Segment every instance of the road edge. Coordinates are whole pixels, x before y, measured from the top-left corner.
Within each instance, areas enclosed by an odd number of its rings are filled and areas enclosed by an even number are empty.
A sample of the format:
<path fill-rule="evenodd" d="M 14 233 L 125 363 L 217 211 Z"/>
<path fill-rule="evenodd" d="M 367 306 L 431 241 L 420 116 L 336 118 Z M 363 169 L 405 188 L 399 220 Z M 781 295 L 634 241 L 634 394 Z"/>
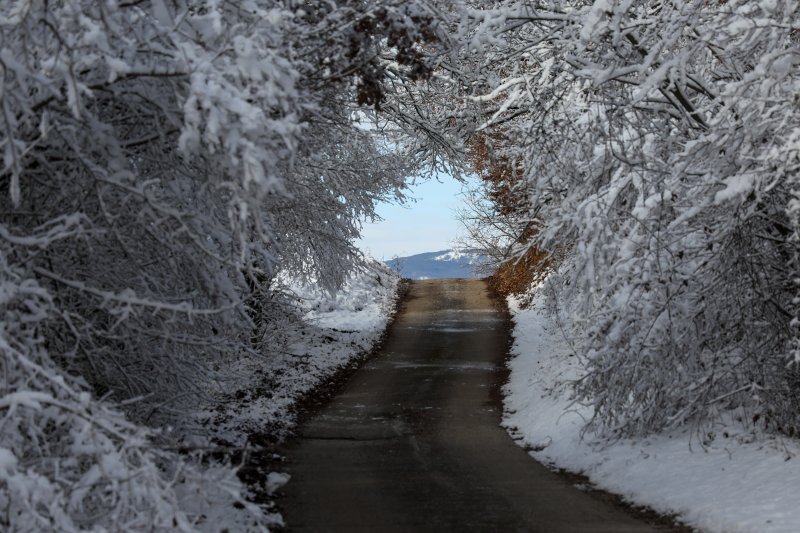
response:
<path fill-rule="evenodd" d="M 676 515 L 666 515 L 658 512 L 648 506 L 638 505 L 628 501 L 621 495 L 598 488 L 584 473 L 574 472 L 541 462 L 529 454 L 529 458 L 556 474 L 566 482 L 581 489 L 586 494 L 599 501 L 616 508 L 652 526 L 677 533 L 696 533 L 700 531 L 689 526 L 680 521 Z M 502 414 L 506 414 L 505 391 L 505 386 L 508 382 L 511 374 L 510 362 L 513 356 L 511 351 L 515 340 L 513 315 L 508 307 L 507 298 L 498 291 L 492 284 L 487 282 L 489 295 L 493 302 L 504 318 L 504 326 L 508 334 L 508 341 L 506 351 L 503 358 L 503 368 L 493 384 L 493 389 L 490 393 L 490 397 Z M 511 440 L 528 453 L 533 449 L 523 443 L 520 438 L 515 439 L 508 429 L 503 427 Z"/>

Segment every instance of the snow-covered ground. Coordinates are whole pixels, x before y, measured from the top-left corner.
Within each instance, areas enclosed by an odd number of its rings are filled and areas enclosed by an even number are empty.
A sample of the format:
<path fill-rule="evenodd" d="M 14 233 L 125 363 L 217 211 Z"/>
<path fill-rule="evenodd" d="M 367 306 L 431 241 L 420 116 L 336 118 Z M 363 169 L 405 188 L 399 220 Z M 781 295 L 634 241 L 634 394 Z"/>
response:
<path fill-rule="evenodd" d="M 184 437 L 183 445 L 204 447 L 208 446 L 234 450 L 240 447 L 257 450 L 263 446 L 278 442 L 287 436 L 296 423 L 296 409 L 298 402 L 342 368 L 356 363 L 358 359 L 369 353 L 382 336 L 395 308 L 400 278 L 386 266 L 376 261 L 366 270 L 353 274 L 342 288 L 334 294 L 327 294 L 310 285 L 299 284 L 289 275 L 280 276 L 295 301 L 295 309 L 288 307 L 283 323 L 272 324 L 268 333 L 272 347 L 269 354 L 246 353 L 242 355 L 230 369 L 220 369 L 224 379 L 216 393 L 212 393 L 208 408 L 202 409 L 196 414 L 197 428 Z M 200 527 L 202 531 L 255 531 L 252 511 L 217 500 L 213 502 L 202 494 L 181 494 L 208 518 Z M 272 493 L 289 480 L 289 476 L 281 472 L 265 472 L 260 476 L 261 493 L 258 498 L 270 526 L 282 526 L 283 521 L 270 502 Z M 273 467 L 279 469 L 279 460 Z"/>
<path fill-rule="evenodd" d="M 334 294 L 327 294 L 314 286 L 301 284 L 287 275 L 282 277 L 288 291 L 295 298 L 301 317 L 288 310 L 284 323 L 273 324 L 267 335 L 271 336 L 271 354 L 244 354 L 228 372 L 230 389 L 225 392 L 228 400 L 215 410 L 204 413 L 212 422 L 216 438 L 228 444 L 243 445 L 248 437 L 258 434 L 271 440 L 282 439 L 295 423 L 295 407 L 298 401 L 344 366 L 355 363 L 357 358 L 369 352 L 381 337 L 394 310 L 400 278 L 386 266 L 376 261 L 366 270 L 353 274 L 341 289 Z"/>
<path fill-rule="evenodd" d="M 571 403 L 565 381 L 581 376 L 580 362 L 571 352 L 561 327 L 545 314 L 543 296 L 537 295 L 529 309 L 521 310 L 513 300 L 509 302 L 515 323 L 510 380 L 506 387 L 504 425 L 519 444 L 530 448 L 532 457 L 550 466 L 584 474 L 599 488 L 618 494 L 634 504 L 645 505 L 659 512 L 676 515 L 684 524 L 711 532 L 800 532 L 800 444 L 796 440 L 766 436 L 732 419 L 701 431 L 688 429 L 655 435 L 642 440 L 624 440 L 603 446 L 592 432 L 581 433 L 585 420 L 591 417 L 592 409 Z"/>

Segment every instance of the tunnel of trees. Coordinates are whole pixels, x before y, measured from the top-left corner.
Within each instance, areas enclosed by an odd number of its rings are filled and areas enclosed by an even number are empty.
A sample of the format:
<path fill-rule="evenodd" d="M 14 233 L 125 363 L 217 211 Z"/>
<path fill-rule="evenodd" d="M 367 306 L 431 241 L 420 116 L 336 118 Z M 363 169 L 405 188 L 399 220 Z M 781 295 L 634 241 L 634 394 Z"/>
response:
<path fill-rule="evenodd" d="M 482 179 L 467 217 L 470 236 L 495 261 L 497 288 L 522 296 L 546 278 L 555 305 L 571 309 L 579 327 L 576 349 L 587 370 L 574 395 L 596 408 L 592 424 L 609 437 L 642 435 L 740 410 L 769 430 L 793 436 L 800 430 L 799 250 L 800 176 L 800 12 L 792 0 L 491 1 L 353 0 L 141 1 L 21 0 L 0 3 L 0 310 L 0 527 L 54 524 L 69 530 L 116 526 L 192 529 L 193 512 L 179 506 L 178 487 L 233 483 L 234 471 L 175 451 L 149 428 L 180 423 L 218 367 L 246 352 L 269 354 L 279 321 L 292 314 L 292 303 L 273 281 L 285 269 L 334 291 L 365 260 L 353 244 L 363 218 L 373 216 L 376 201 L 402 198 L 408 176 L 422 172 L 477 173 Z"/>

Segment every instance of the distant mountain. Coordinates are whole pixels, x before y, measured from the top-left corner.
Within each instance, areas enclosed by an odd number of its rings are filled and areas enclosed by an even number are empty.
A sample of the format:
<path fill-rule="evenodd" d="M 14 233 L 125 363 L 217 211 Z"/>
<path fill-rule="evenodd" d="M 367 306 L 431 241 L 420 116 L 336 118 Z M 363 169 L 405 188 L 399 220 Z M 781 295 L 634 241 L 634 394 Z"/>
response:
<path fill-rule="evenodd" d="M 399 271 L 403 277 L 414 279 L 450 278 L 476 278 L 484 276 L 476 272 L 477 268 L 485 258 L 475 250 L 443 250 L 441 251 L 423 253 L 405 257 L 400 257 L 385 262 L 393 270 Z"/>

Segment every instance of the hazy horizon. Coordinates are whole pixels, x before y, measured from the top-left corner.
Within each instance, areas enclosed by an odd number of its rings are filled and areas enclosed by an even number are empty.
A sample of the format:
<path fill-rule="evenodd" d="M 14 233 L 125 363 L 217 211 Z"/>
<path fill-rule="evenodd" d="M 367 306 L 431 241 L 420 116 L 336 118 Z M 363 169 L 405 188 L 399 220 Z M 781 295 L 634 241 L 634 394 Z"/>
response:
<path fill-rule="evenodd" d="M 404 206 L 386 202 L 378 206 L 377 213 L 384 220 L 374 223 L 364 222 L 362 238 L 355 242 L 359 248 L 377 259 L 388 260 L 395 256 L 403 257 L 424 253 L 450 249 L 454 247 L 454 242 L 463 231 L 460 223 L 456 219 L 455 209 L 463 204 L 462 183 L 449 176 L 443 176 L 438 179 L 431 179 L 411 187 L 409 195 L 417 200 L 409 200 Z"/>

